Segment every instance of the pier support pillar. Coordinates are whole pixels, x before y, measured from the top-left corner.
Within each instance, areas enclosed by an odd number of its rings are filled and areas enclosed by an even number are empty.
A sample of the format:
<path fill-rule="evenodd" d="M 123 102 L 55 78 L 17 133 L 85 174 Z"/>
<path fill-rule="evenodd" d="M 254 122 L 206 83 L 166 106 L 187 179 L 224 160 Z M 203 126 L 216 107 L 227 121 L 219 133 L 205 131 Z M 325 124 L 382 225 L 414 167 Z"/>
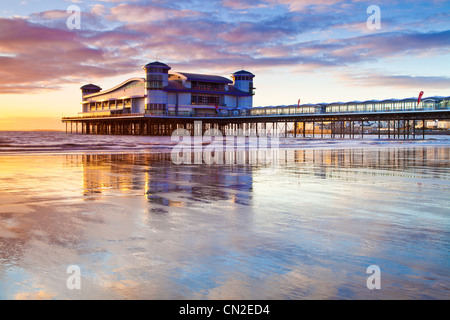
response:
<path fill-rule="evenodd" d="M 381 122 L 382 121 L 378 120 L 378 139 L 382 138 L 381 137 Z"/>
<path fill-rule="evenodd" d="M 425 120 L 422 120 L 423 124 L 422 129 L 422 139 L 425 139 L 425 136 L 426 124 Z"/>
<path fill-rule="evenodd" d="M 387 123 L 387 127 L 388 131 L 387 129 L 388 135 L 388 139 L 390 139 L 390 122 L 392 121 L 388 120 Z"/>
<path fill-rule="evenodd" d="M 364 137 L 364 121 L 361 121 L 361 136 L 363 140 Z"/>

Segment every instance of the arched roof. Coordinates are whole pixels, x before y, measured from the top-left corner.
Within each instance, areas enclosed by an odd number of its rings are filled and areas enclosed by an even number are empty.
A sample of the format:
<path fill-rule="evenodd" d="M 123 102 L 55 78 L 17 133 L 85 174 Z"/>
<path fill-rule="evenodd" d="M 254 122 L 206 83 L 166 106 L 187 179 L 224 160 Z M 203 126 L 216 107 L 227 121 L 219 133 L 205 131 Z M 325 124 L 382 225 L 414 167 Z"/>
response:
<path fill-rule="evenodd" d="M 253 76 L 255 75 L 250 72 L 245 70 L 242 70 L 238 71 L 232 74 L 235 76 L 238 75 L 244 75 L 251 76 L 255 77 Z"/>
<path fill-rule="evenodd" d="M 80 88 L 81 90 L 88 89 L 102 90 L 102 88 L 96 85 L 92 84 L 88 84 L 86 85 L 85 85 Z"/>
<path fill-rule="evenodd" d="M 149 63 L 144 66 L 144 68 L 157 67 L 170 69 L 172 68 L 167 65 L 163 63 L 158 61 L 154 61 L 154 62 Z"/>
<path fill-rule="evenodd" d="M 106 94 L 114 91 L 128 84 L 129 83 L 136 81 L 141 82 L 145 82 L 145 80 L 144 78 L 134 77 L 136 78 L 131 78 L 114 87 L 104 91 L 100 91 L 100 92 L 89 95 L 90 96 Z"/>

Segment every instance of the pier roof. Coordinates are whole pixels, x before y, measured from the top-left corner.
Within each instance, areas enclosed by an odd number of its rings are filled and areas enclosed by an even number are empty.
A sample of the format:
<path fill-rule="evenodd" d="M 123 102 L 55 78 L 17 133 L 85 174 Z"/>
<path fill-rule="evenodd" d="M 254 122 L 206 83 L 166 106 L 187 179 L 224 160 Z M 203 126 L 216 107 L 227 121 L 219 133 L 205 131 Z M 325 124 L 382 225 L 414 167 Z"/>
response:
<path fill-rule="evenodd" d="M 212 75 L 200 74 L 193 73 L 179 72 L 175 72 L 171 74 L 174 74 L 180 76 L 185 79 L 189 81 L 214 82 L 212 83 L 231 83 L 233 82 L 229 79 L 221 76 Z"/>
<path fill-rule="evenodd" d="M 143 78 L 134 77 L 136 78 L 131 78 L 127 80 L 112 88 L 102 91 L 88 95 L 84 96 L 87 97 L 87 98 L 101 95 L 109 93 L 114 91 L 130 83 L 135 81 L 138 82 L 145 82 L 145 79 Z"/>

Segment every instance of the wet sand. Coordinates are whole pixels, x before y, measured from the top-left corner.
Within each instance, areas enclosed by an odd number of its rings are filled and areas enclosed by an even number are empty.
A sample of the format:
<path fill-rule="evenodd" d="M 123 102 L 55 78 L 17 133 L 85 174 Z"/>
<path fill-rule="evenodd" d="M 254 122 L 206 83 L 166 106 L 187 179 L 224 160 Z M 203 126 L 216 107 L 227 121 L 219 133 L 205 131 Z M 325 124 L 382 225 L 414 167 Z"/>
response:
<path fill-rule="evenodd" d="M 250 163 L 215 165 L 174 165 L 169 154 L 109 154 L 3 155 L 0 159 L 0 299 L 450 299 L 450 203 L 448 196 L 450 189 L 450 147 L 420 146 L 399 147 L 283 149 L 275 165 Z M 378 265 L 381 270 L 381 290 L 369 290 L 366 285 L 369 265 Z M 79 266 L 81 271 L 81 289 L 68 290 L 66 269 L 71 265 Z"/>

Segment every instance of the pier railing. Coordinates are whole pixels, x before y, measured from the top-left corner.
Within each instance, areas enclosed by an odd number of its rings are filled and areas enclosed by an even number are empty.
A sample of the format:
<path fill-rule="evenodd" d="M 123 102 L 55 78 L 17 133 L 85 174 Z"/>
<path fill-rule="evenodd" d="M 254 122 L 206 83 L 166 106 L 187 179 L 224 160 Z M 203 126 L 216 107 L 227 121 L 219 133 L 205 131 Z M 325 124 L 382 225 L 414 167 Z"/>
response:
<path fill-rule="evenodd" d="M 212 118 L 241 118 L 258 117 L 258 118 L 282 116 L 319 116 L 353 114 L 369 114 L 374 115 L 384 113 L 389 113 L 398 114 L 412 112 L 421 112 L 444 111 L 450 111 L 450 108 L 442 108 L 430 109 L 425 109 L 391 110 L 367 111 L 339 111 L 333 112 L 329 111 L 320 113 L 316 112 L 289 112 L 259 113 L 255 114 L 250 112 L 242 112 L 237 114 L 231 113 L 224 114 L 226 113 L 215 114 L 203 113 L 193 114 L 185 112 L 181 112 L 177 115 L 172 111 L 168 113 L 164 112 L 160 114 L 136 113 L 113 114 L 107 115 L 90 115 L 88 116 L 82 115 L 70 117 L 62 117 L 62 121 L 102 118 L 109 118 L 140 117 L 158 118 L 162 117 L 167 118 Z"/>
<path fill-rule="evenodd" d="M 109 118 L 128 117 L 138 117 L 143 116 L 146 114 L 144 113 L 126 113 L 124 114 L 113 114 L 107 115 L 87 116 L 83 116 L 83 115 L 76 117 L 62 117 L 62 120 L 82 119 L 101 118 Z"/>

